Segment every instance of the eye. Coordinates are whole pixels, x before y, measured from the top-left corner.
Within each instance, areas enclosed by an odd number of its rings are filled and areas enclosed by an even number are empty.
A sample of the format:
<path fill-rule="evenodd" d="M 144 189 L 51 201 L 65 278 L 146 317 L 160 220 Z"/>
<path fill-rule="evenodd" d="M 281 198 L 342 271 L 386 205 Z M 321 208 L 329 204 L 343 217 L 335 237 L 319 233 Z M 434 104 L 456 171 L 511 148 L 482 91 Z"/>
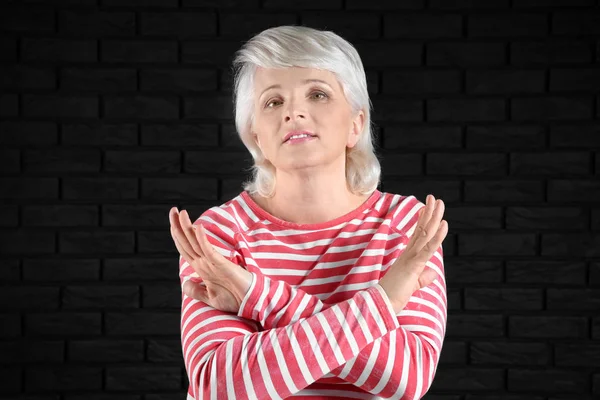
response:
<path fill-rule="evenodd" d="M 265 105 L 265 108 L 271 108 L 270 106 L 273 102 L 277 102 L 279 100 L 272 100 L 268 101 Z"/>
<path fill-rule="evenodd" d="M 317 91 L 312 93 L 312 96 L 320 95 L 325 96 L 322 98 L 327 98 L 328 96 L 327 94 L 321 91 Z"/>

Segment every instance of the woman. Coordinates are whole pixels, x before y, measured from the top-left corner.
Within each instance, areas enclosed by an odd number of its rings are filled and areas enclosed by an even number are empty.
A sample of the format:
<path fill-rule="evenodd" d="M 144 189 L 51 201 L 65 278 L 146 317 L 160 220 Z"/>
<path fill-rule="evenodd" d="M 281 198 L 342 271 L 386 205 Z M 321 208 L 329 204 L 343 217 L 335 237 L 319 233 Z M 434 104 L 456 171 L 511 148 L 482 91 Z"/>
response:
<path fill-rule="evenodd" d="M 379 398 L 412 399 L 422 397 L 432 383 L 445 335 L 447 302 L 441 244 L 447 232 L 447 223 L 441 219 L 445 204 L 429 195 L 425 205 L 414 197 L 377 191 L 381 169 L 373 150 L 370 120 L 370 107 L 364 70 L 356 50 L 345 40 L 331 32 L 296 26 L 284 26 L 265 30 L 243 45 L 235 60 L 234 98 L 238 133 L 254 159 L 253 178 L 236 198 L 204 212 L 193 224 L 186 211 L 170 210 L 171 233 L 180 255 L 180 275 L 182 286 L 182 346 L 189 382 L 188 399 L 211 398 Z"/>

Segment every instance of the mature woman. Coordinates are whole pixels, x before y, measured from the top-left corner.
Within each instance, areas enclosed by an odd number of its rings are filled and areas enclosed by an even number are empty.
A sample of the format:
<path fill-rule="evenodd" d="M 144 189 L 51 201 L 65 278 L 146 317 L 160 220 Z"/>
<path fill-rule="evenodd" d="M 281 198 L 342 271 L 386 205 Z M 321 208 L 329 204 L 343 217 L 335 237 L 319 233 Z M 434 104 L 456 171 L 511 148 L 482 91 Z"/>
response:
<path fill-rule="evenodd" d="M 424 204 L 414 196 L 377 191 L 381 170 L 373 149 L 369 100 L 362 61 L 353 46 L 334 33 L 297 26 L 282 26 L 261 32 L 242 46 L 235 60 L 235 121 L 239 136 L 254 158 L 253 176 L 239 195 L 218 207 L 207 210 L 193 224 L 186 211 L 170 210 L 171 233 L 180 255 L 180 276 L 183 292 L 181 329 L 184 360 L 190 383 L 187 399 L 214 398 L 376 398 L 413 399 L 422 397 L 429 388 L 436 371 L 446 329 L 447 305 L 442 246 L 449 225 L 442 218 L 444 203 L 430 195 Z"/>

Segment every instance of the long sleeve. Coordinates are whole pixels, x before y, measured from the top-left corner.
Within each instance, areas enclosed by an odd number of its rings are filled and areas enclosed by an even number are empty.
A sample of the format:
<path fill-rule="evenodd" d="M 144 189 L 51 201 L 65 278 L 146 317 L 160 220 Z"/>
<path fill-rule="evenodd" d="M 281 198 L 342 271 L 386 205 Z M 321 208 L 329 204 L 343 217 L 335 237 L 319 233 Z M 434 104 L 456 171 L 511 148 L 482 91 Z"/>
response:
<path fill-rule="evenodd" d="M 396 331 L 392 331 L 365 347 L 358 355 L 332 371 L 329 375 L 338 377 L 370 393 L 384 397 L 397 399 L 420 398 L 427 392 L 432 383 L 439 360 L 446 328 L 447 310 L 447 301 L 443 259 L 443 250 L 441 245 L 426 265 L 437 272 L 437 281 L 413 294 L 408 304 L 397 316 L 399 327 Z M 245 298 L 238 315 L 260 322 L 265 329 L 282 327 L 308 317 L 330 307 L 331 304 L 323 303 L 318 297 L 311 295 L 300 289 L 294 288 L 286 282 L 258 276 L 258 284 L 252 285 Z M 416 219 L 412 218 L 402 228 L 411 228 L 409 232 L 413 232 Z M 403 236 L 402 246 L 406 246 L 409 240 L 409 234 L 400 232 Z"/>
<path fill-rule="evenodd" d="M 427 264 L 438 271 L 437 281 L 414 294 L 405 308 L 396 316 L 399 327 L 366 346 L 357 356 L 330 372 L 331 376 L 336 376 L 366 391 L 386 398 L 403 399 L 413 399 L 418 392 L 418 399 L 425 394 L 431 385 L 439 360 L 446 328 L 447 308 L 446 289 L 443 271 L 443 253 L 441 246 Z M 259 322 L 264 329 L 277 329 L 312 316 L 330 308 L 332 304 L 323 303 L 318 297 L 309 294 L 282 281 L 274 280 L 259 274 L 254 274 L 254 281 L 243 301 L 238 315 Z M 387 354 L 387 358 L 378 355 Z"/>
<path fill-rule="evenodd" d="M 356 356 L 366 347 L 383 336 L 399 327 L 390 302 L 382 288 L 377 285 L 356 293 L 352 298 L 334 305 L 309 317 L 279 328 L 259 330 L 254 322 L 242 316 L 219 311 L 203 302 L 182 295 L 181 336 L 184 361 L 190 384 L 189 394 L 196 399 L 207 397 L 224 398 L 234 395 L 238 398 L 284 398 L 296 393 Z M 208 238 L 217 251 L 237 263 L 244 260 L 234 248 L 233 235 L 212 224 L 211 219 L 203 215 L 200 219 L 205 227 Z M 184 258 L 180 258 L 180 284 L 193 277 L 193 269 Z M 261 285 L 261 275 L 255 274 L 251 287 Z"/>

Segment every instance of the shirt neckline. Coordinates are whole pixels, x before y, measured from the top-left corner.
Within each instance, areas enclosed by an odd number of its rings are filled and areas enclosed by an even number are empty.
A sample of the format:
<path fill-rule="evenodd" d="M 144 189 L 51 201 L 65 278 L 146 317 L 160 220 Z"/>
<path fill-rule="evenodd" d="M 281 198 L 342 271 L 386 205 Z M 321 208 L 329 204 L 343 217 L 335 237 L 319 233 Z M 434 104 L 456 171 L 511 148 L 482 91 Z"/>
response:
<path fill-rule="evenodd" d="M 242 191 L 241 196 L 254 213 L 261 218 L 267 220 L 272 223 L 289 228 L 301 230 L 317 230 L 331 227 L 350 220 L 363 213 L 367 209 L 371 207 L 381 196 L 382 193 L 376 188 L 371 194 L 360 206 L 345 214 L 332 220 L 319 223 L 305 224 L 300 224 L 280 219 L 271 214 L 265 210 L 255 202 L 247 191 Z"/>

